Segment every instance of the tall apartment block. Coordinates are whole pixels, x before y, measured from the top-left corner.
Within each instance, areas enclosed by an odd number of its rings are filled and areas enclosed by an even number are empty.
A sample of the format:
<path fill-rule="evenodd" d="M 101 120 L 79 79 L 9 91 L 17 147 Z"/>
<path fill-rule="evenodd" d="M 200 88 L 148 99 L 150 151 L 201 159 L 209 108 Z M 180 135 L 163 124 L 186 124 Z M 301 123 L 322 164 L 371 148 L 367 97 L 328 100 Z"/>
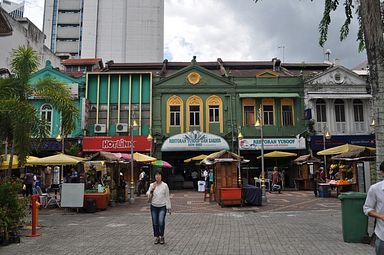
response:
<path fill-rule="evenodd" d="M 16 2 L 5 0 L 0 0 L 0 6 L 9 14 L 14 18 L 22 18 L 24 14 L 24 6 L 25 2 L 23 1 Z"/>
<path fill-rule="evenodd" d="M 62 58 L 101 58 L 105 61 L 112 60 L 117 63 L 131 63 L 160 62 L 163 60 L 164 44 L 164 0 L 52 0 L 45 0 L 44 19 L 43 30 L 46 36 L 46 45 L 55 53 Z"/>

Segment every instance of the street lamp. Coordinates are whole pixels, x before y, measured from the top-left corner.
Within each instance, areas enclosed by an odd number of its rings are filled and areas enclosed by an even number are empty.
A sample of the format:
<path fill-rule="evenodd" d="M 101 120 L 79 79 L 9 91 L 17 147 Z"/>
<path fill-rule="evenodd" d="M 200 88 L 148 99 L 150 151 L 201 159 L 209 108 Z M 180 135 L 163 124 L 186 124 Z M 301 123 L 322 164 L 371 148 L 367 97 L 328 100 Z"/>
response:
<path fill-rule="evenodd" d="M 331 138 L 331 134 L 328 129 L 326 125 L 324 126 L 323 135 L 323 150 L 327 149 L 326 148 L 326 140 L 332 139 Z M 324 170 L 327 176 L 327 159 L 325 154 L 324 156 Z"/>
<path fill-rule="evenodd" d="M 135 200 L 134 197 L 135 186 L 134 185 L 134 157 L 133 152 L 134 154 L 133 146 L 134 148 L 133 133 L 133 129 L 139 126 L 138 125 L 136 121 L 137 120 L 133 120 L 133 122 L 131 126 L 130 127 L 131 142 L 130 143 L 131 156 L 130 160 L 131 168 L 130 189 L 130 193 L 129 202 L 131 204 L 133 204 Z"/>
<path fill-rule="evenodd" d="M 150 156 L 152 156 L 152 144 L 153 138 L 150 132 L 147 137 L 147 141 L 150 142 Z M 152 166 L 152 164 L 150 164 L 149 169 L 149 181 L 151 182 Z"/>
<path fill-rule="evenodd" d="M 61 153 L 65 154 L 64 153 L 65 146 L 64 139 L 64 129 L 65 128 L 61 127 L 61 132 L 57 135 L 56 140 L 57 142 L 61 142 Z M 61 169 L 60 180 L 62 183 L 64 172 L 64 167 L 65 166 L 61 165 Z"/>
<path fill-rule="evenodd" d="M 238 183 L 241 188 L 241 159 L 239 159 L 238 164 Z M 244 138 L 241 132 L 241 130 L 239 127 L 238 138 L 238 155 L 240 158 L 240 141 Z"/>
<path fill-rule="evenodd" d="M 263 123 L 262 108 L 260 107 L 258 111 L 258 114 L 257 119 L 255 125 L 256 128 L 260 127 L 260 139 L 261 147 L 260 145 L 261 153 L 261 169 L 262 181 L 261 185 L 262 193 L 262 204 L 266 204 L 267 202 L 266 192 L 265 185 L 265 181 L 264 162 L 264 148 L 263 129 Z"/>

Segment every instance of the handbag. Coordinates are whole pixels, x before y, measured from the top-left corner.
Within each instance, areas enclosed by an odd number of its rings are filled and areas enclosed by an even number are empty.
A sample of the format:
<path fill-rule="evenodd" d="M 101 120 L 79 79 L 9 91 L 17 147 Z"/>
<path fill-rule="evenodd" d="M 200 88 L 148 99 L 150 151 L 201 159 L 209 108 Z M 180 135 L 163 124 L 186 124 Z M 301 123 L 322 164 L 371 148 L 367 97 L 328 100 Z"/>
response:
<path fill-rule="evenodd" d="M 154 187 L 152 191 L 150 191 L 150 193 L 148 197 L 148 201 L 146 202 L 151 203 L 152 202 L 154 190 L 155 190 L 156 186 L 157 185 L 153 184 Z"/>

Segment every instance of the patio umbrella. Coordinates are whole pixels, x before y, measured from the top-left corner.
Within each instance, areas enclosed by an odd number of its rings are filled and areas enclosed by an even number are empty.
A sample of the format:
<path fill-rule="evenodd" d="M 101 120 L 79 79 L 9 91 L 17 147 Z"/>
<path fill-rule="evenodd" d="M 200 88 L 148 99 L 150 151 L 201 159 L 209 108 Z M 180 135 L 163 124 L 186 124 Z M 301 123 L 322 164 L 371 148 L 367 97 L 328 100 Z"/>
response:
<path fill-rule="evenodd" d="M 332 157 L 331 159 L 336 160 L 341 160 L 350 161 L 366 159 L 370 159 L 374 158 L 376 152 L 367 148 L 359 148 L 357 149 L 351 150 L 351 151 L 339 154 Z"/>
<path fill-rule="evenodd" d="M 152 164 L 152 165 L 157 167 L 168 168 L 172 168 L 172 165 L 165 161 L 161 160 L 157 160 L 150 163 Z"/>
<path fill-rule="evenodd" d="M 273 152 L 266 153 L 264 154 L 264 158 L 275 158 L 290 157 L 294 157 L 298 155 L 295 153 L 286 152 L 280 151 L 271 151 Z M 258 156 L 257 159 L 260 159 L 261 157 L 262 156 Z"/>
<path fill-rule="evenodd" d="M 208 156 L 204 154 L 202 154 L 191 158 L 189 158 L 185 160 L 184 159 L 184 163 L 188 163 L 192 161 L 199 161 L 203 160 Z"/>
<path fill-rule="evenodd" d="M 156 158 L 143 154 L 136 152 L 133 155 L 133 159 L 138 162 L 147 163 L 149 163 L 157 160 Z"/>
<path fill-rule="evenodd" d="M 5 156 L 6 155 L 2 155 L 2 156 L 4 159 L 1 163 L 0 168 L 1 170 L 8 169 L 10 157 L 11 157 L 9 153 L 6 158 L 5 160 Z M 16 169 L 19 168 L 18 163 L 19 165 L 18 156 L 16 155 L 13 156 L 12 169 Z M 27 156 L 26 159 L 26 165 L 32 165 L 29 162 L 32 160 L 38 159 L 37 157 L 31 156 Z"/>
<path fill-rule="evenodd" d="M 65 154 L 61 153 L 55 155 L 42 158 L 40 158 L 32 160 L 29 161 L 29 164 L 34 165 L 74 165 L 82 161 L 87 160 L 84 158 L 78 157 Z"/>
<path fill-rule="evenodd" d="M 317 155 L 321 155 L 323 156 L 330 155 L 334 155 L 352 151 L 353 150 L 360 149 L 364 149 L 366 148 L 370 150 L 374 151 L 377 149 L 370 147 L 361 146 L 349 144 L 345 144 L 343 145 L 342 145 L 324 150 L 318 152 Z"/>

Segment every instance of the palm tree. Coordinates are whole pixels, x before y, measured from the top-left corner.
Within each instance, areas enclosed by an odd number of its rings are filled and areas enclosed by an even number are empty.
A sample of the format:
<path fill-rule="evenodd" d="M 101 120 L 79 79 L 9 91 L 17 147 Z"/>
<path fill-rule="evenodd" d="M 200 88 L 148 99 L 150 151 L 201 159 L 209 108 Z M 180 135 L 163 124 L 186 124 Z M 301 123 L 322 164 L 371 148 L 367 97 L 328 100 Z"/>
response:
<path fill-rule="evenodd" d="M 62 119 L 62 130 L 65 130 L 64 136 L 71 133 L 75 126 L 75 121 L 78 116 L 78 111 L 74 103 L 71 99 L 69 90 L 65 85 L 54 79 L 50 78 L 45 78 L 40 80 L 33 87 L 29 82 L 32 74 L 37 70 L 39 63 L 39 58 L 36 52 L 32 48 L 22 46 L 12 51 L 11 60 L 11 72 L 13 73 L 11 77 L 0 79 L 0 141 L 6 141 L 11 144 L 11 154 L 8 171 L 10 175 L 14 152 L 19 156 L 19 164 L 24 164 L 31 147 L 32 138 L 42 138 L 46 137 L 46 125 L 39 117 L 36 110 L 28 99 L 32 96 L 37 96 L 42 98 L 53 105 L 61 113 Z"/>

